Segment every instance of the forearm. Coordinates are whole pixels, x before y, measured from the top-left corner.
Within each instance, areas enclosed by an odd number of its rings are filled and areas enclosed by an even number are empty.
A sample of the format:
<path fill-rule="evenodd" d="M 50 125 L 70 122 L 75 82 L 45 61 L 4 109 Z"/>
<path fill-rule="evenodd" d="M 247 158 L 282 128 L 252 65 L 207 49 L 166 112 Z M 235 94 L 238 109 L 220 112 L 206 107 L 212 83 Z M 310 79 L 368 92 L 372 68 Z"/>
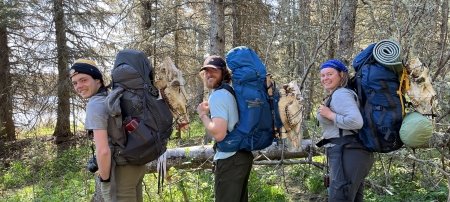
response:
<path fill-rule="evenodd" d="M 111 152 L 109 148 L 104 148 L 106 149 L 99 150 L 98 149 L 96 153 L 97 157 L 97 161 L 99 169 L 99 173 L 100 177 L 104 180 L 106 180 L 110 178 L 111 160 Z"/>
<path fill-rule="evenodd" d="M 99 174 L 103 180 L 105 180 L 109 179 L 111 166 L 111 151 L 109 147 L 107 131 L 105 130 L 94 130 L 94 140 L 96 148 L 97 163 L 99 168 Z"/>
<path fill-rule="evenodd" d="M 217 142 L 219 142 L 223 140 L 225 136 L 226 132 L 226 131 L 221 130 L 213 120 L 209 118 L 209 116 L 205 114 L 200 114 L 200 118 L 208 134 Z"/>

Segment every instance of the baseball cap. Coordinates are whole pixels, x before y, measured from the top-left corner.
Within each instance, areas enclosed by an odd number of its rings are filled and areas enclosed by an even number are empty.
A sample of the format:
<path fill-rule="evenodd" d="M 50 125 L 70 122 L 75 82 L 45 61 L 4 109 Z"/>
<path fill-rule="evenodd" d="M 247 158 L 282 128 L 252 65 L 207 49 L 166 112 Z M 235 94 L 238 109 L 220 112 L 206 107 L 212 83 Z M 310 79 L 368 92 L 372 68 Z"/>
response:
<path fill-rule="evenodd" d="M 208 67 L 212 68 L 221 69 L 225 69 L 226 67 L 226 63 L 222 57 L 215 55 L 211 55 L 206 58 L 202 67 L 200 70 L 201 71 Z"/>

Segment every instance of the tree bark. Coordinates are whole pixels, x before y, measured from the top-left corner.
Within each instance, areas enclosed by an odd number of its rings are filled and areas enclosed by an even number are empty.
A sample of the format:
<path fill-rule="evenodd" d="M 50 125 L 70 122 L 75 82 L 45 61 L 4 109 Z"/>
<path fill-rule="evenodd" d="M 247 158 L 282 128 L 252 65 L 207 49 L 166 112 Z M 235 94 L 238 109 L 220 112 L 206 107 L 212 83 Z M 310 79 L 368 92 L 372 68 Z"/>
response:
<path fill-rule="evenodd" d="M 344 63 L 348 64 L 351 57 L 354 43 L 354 36 L 356 20 L 357 0 L 343 0 L 342 2 L 343 6 L 342 6 L 340 22 L 339 41 L 339 45 L 337 54 L 338 58 L 342 59 Z"/>
<path fill-rule="evenodd" d="M 439 74 L 440 75 L 444 78 L 446 74 L 444 73 L 442 74 L 441 72 L 447 72 L 444 70 L 445 66 L 446 65 L 450 58 L 450 51 L 449 54 L 447 48 L 448 28 L 449 8 L 449 0 L 442 0 L 441 9 L 441 16 L 440 35 L 440 39 L 439 43 L 441 47 L 440 48 L 440 55 L 439 60 L 437 65 L 437 69 L 435 73 L 432 78 L 433 81 L 435 81 Z"/>
<path fill-rule="evenodd" d="M 299 3 L 299 12 L 298 12 L 301 30 L 299 30 L 299 34 L 301 35 L 301 39 L 298 45 L 298 49 L 297 58 L 299 58 L 297 64 L 297 75 L 304 75 L 306 72 L 305 66 L 306 68 L 308 61 L 312 60 L 312 49 L 309 47 L 313 47 L 313 41 L 310 32 L 305 30 L 311 30 L 311 0 L 300 0 Z M 307 91 L 303 91 L 302 94 L 304 100 L 313 100 L 313 95 L 314 90 L 313 86 L 315 78 L 309 77 L 305 82 L 305 84 L 309 90 Z M 312 106 L 313 102 L 304 102 L 304 110 L 302 114 L 302 120 L 309 120 L 311 115 Z M 309 136 L 310 134 L 306 124 L 306 121 L 302 121 L 301 130 L 304 136 Z"/>
<path fill-rule="evenodd" d="M 224 10 L 224 1 L 222 0 L 211 0 L 210 8 L 211 10 L 211 14 L 210 16 L 211 20 L 210 39 L 210 49 L 209 53 L 212 55 L 216 55 L 223 56 L 225 51 L 225 40 L 224 23 L 225 19 Z"/>
<path fill-rule="evenodd" d="M 66 33 L 66 26 L 64 17 L 63 0 L 54 0 L 54 16 L 56 36 L 57 54 L 58 78 L 57 94 L 58 98 L 57 115 L 57 120 L 55 130 L 53 134 L 55 138 L 55 143 L 58 145 L 68 140 L 72 134 L 70 130 L 70 90 L 67 59 L 68 61 L 68 51 Z"/>
<path fill-rule="evenodd" d="M 211 10 L 210 17 L 210 44 L 209 55 L 218 55 L 223 57 L 225 53 L 225 33 L 224 29 L 225 25 L 224 23 L 225 19 L 224 10 L 224 0 L 210 0 L 210 12 Z M 207 100 L 209 95 L 208 90 L 204 85 L 203 94 L 203 100 Z M 203 142 L 206 144 L 211 142 L 212 138 L 205 132 L 205 134 Z"/>
<path fill-rule="evenodd" d="M 232 46 L 235 47 L 241 45 L 241 32 L 239 28 L 240 18 L 239 9 L 239 5 L 240 1 L 238 0 L 232 0 L 232 5 L 231 3 L 232 9 L 232 37 L 233 35 L 232 42 Z"/>
<path fill-rule="evenodd" d="M 175 21 L 176 25 L 174 35 L 174 62 L 175 66 L 179 67 L 180 53 L 180 46 L 182 46 L 182 44 L 180 42 L 180 29 L 179 31 L 180 25 L 180 21 L 179 17 L 180 9 L 180 4 L 181 6 L 180 0 L 175 0 L 176 4 L 174 7 L 174 11 Z"/>
<path fill-rule="evenodd" d="M 12 141 L 16 139 L 15 132 L 15 128 L 13 118 L 13 107 L 12 103 L 13 97 L 11 76 L 10 69 L 9 55 L 10 49 L 9 51 L 8 43 L 7 20 L 3 21 L 3 19 L 0 23 L 0 79 L 0 135 L 0 141 Z M 0 10 L 3 6 L 3 1 L 1 1 L 0 4 L 1 5 Z"/>
<path fill-rule="evenodd" d="M 328 58 L 335 58 L 336 48 L 336 32 L 333 31 L 336 30 L 336 23 L 334 23 L 338 16 L 339 5 L 338 0 L 333 0 L 333 3 L 331 7 L 330 5 L 330 26 L 334 27 L 331 29 L 333 33 L 330 37 L 329 41 L 328 42 L 328 46 L 327 50 L 328 54 Z"/>

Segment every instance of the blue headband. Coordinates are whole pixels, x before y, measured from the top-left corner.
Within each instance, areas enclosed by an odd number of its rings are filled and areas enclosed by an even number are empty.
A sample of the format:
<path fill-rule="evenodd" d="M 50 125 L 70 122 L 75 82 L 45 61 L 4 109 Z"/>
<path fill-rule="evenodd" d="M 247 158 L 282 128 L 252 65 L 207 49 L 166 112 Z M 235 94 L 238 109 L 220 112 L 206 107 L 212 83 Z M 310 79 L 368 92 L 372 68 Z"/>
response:
<path fill-rule="evenodd" d="M 339 71 L 346 72 L 348 72 L 348 70 L 346 66 L 339 60 L 335 59 L 331 59 L 321 64 L 320 69 L 329 68 L 333 68 Z"/>

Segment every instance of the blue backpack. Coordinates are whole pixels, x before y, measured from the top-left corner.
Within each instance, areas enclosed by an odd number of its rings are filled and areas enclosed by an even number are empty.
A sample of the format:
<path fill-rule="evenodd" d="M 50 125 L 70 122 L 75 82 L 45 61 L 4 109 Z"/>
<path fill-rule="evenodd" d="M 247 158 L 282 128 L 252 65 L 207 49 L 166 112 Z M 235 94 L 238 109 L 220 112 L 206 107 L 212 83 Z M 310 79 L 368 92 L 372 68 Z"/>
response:
<path fill-rule="evenodd" d="M 374 58 L 373 51 L 376 44 L 371 44 L 356 56 L 352 65 L 356 71 L 356 75 L 349 83 L 349 88 L 353 89 L 357 93 L 360 105 L 360 109 L 364 122 L 363 127 L 359 130 L 358 135 L 361 142 L 366 149 L 373 152 L 387 153 L 399 149 L 403 144 L 400 138 L 399 132 L 401 127 L 404 114 L 404 99 L 401 92 L 401 82 L 400 75 L 396 71 L 381 64 Z"/>
<path fill-rule="evenodd" d="M 275 134 L 281 127 L 281 120 L 279 114 L 278 108 L 279 92 L 270 97 L 267 90 L 266 77 L 266 68 L 256 53 L 248 47 L 241 46 L 232 49 L 227 53 L 226 60 L 228 68 L 232 71 L 232 82 L 233 88 L 226 84 L 222 84 L 219 88 L 223 88 L 231 92 L 234 96 L 237 103 L 239 114 L 239 120 L 234 129 L 228 133 L 222 141 L 217 143 L 217 147 L 220 151 L 229 152 L 241 150 L 250 151 L 263 149 L 271 145 L 274 140 Z"/>

